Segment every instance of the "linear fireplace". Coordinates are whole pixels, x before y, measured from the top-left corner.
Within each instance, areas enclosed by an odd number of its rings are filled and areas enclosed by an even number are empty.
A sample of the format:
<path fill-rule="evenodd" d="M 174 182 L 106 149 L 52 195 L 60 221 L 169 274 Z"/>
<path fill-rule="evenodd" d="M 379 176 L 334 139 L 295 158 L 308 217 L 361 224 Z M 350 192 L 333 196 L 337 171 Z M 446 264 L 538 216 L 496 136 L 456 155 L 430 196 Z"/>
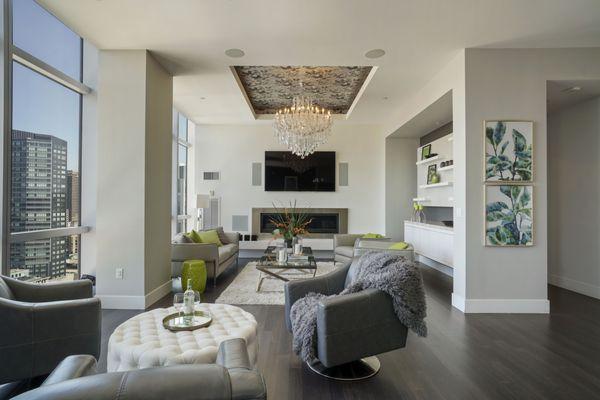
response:
<path fill-rule="evenodd" d="M 307 209 L 299 209 L 300 212 L 306 213 L 311 221 L 307 228 L 310 233 L 306 237 L 323 238 L 332 238 L 333 234 L 342 233 L 347 233 L 348 215 L 348 209 L 332 208 L 324 208 L 314 209 L 311 208 Z M 275 208 L 252 208 L 252 234 L 263 236 L 270 235 L 276 227 L 271 221 L 277 216 L 278 212 Z"/>

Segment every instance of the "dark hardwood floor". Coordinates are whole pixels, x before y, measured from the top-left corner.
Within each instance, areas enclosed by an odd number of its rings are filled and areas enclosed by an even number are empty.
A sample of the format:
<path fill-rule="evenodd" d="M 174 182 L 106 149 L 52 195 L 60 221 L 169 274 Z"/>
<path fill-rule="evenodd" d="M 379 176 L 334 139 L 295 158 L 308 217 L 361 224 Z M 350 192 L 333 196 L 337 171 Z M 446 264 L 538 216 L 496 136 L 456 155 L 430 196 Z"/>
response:
<path fill-rule="evenodd" d="M 285 329 L 282 306 L 241 306 L 254 315 L 259 325 L 259 370 L 264 374 L 270 399 L 454 399 L 458 400 L 511 399 L 600 399 L 600 301 L 549 285 L 551 311 L 550 315 L 465 315 L 451 307 L 450 300 L 452 285 L 451 278 L 424 266 L 422 270 L 427 292 L 429 336 L 422 339 L 411 333 L 406 348 L 380 355 L 382 369 L 378 375 L 367 381 L 348 383 L 327 380 L 310 372 L 291 351 L 291 336 Z M 107 342 L 110 334 L 119 324 L 137 313 L 133 311 L 103 310 L 103 338 L 100 365 L 105 370 Z M 217 288 L 209 288 L 203 301 L 213 302 L 240 270 L 233 268 L 220 277 Z M 170 295 L 155 304 L 152 308 L 168 306 L 172 300 Z M 240 261 L 240 269 L 249 261 Z"/>

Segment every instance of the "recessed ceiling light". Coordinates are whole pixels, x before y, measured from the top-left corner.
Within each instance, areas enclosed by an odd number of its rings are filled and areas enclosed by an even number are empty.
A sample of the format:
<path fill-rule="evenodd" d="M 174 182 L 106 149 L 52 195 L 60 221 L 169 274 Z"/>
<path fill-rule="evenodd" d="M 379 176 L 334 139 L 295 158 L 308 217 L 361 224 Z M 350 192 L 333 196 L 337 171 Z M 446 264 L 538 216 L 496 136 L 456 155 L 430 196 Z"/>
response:
<path fill-rule="evenodd" d="M 381 99 L 386 100 L 390 99 L 389 98 L 388 96 L 385 96 Z"/>
<path fill-rule="evenodd" d="M 379 58 L 385 55 L 386 53 L 384 50 L 380 49 L 374 49 L 370 50 L 365 53 L 365 57 L 372 59 Z"/>
<path fill-rule="evenodd" d="M 244 56 L 245 54 L 244 50 L 233 48 L 225 51 L 225 53 L 228 57 L 235 58 L 240 58 Z"/>
<path fill-rule="evenodd" d="M 200 97 L 200 100 L 204 100 L 207 98 L 205 97 Z"/>

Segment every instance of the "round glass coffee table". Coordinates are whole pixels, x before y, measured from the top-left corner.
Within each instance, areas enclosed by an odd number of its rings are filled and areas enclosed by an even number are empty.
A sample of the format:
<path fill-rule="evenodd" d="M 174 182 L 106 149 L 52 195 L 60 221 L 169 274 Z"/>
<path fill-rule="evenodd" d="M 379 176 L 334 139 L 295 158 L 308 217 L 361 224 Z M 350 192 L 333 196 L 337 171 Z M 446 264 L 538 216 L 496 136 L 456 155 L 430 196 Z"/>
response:
<path fill-rule="evenodd" d="M 108 372 L 121 371 L 171 365 L 215 363 L 218 349 L 221 342 L 233 338 L 243 338 L 246 342 L 251 363 L 255 365 L 257 358 L 258 345 L 257 338 L 257 322 L 251 314 L 235 306 L 224 304 L 215 304 L 201 303 L 195 309 L 211 313 L 212 323 L 207 327 L 191 331 L 172 332 L 164 328 L 162 322 L 164 317 L 175 312 L 174 307 L 151 310 L 137 315 L 126 321 L 117 327 L 109 339 L 108 347 L 107 368 Z"/>

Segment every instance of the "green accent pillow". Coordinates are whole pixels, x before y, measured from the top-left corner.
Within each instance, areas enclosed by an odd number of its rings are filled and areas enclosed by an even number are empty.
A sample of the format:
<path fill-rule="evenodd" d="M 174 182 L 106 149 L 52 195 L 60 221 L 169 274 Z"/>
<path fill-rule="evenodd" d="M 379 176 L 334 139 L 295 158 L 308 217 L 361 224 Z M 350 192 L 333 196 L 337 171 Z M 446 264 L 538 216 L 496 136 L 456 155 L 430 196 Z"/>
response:
<path fill-rule="evenodd" d="M 369 239 L 377 239 L 384 238 L 384 236 L 380 234 L 374 233 L 368 233 L 364 235 L 363 234 L 362 238 Z"/>
<path fill-rule="evenodd" d="M 194 230 L 193 230 L 185 235 L 195 243 L 202 243 L 202 240 L 198 232 Z"/>
<path fill-rule="evenodd" d="M 409 245 L 407 243 L 403 242 L 396 242 L 389 246 L 388 249 L 395 250 L 403 250 L 407 249 Z"/>
<path fill-rule="evenodd" d="M 215 244 L 219 247 L 223 245 L 219 238 L 218 233 L 216 230 L 207 230 L 209 231 L 204 231 L 198 232 L 198 234 L 201 240 L 201 243 L 210 243 Z"/>

